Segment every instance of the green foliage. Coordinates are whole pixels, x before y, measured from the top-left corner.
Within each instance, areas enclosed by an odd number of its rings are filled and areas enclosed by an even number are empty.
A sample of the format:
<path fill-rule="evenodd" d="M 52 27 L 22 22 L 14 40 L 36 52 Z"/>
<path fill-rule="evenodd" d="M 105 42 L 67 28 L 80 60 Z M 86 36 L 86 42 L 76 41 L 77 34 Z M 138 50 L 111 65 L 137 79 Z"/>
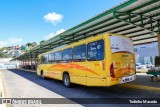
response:
<path fill-rule="evenodd" d="M 32 46 L 32 43 L 30 42 L 26 44 L 28 47 Z"/>
<path fill-rule="evenodd" d="M 0 47 L 0 51 L 3 51 L 5 49 L 1 48 Z"/>
<path fill-rule="evenodd" d="M 40 40 L 40 44 L 44 43 L 45 41 L 46 40 L 42 40 L 41 42 Z"/>
<path fill-rule="evenodd" d="M 0 48 L 0 51 L 7 50 L 9 48 L 5 47 L 1 47 L 3 48 Z"/>
<path fill-rule="evenodd" d="M 32 42 L 32 46 L 34 47 L 38 45 L 36 42 Z"/>
<path fill-rule="evenodd" d="M 0 58 L 11 58 L 12 56 L 8 54 L 1 52 L 0 53 Z"/>
<path fill-rule="evenodd" d="M 34 47 L 38 45 L 36 42 L 29 42 L 26 44 L 27 48 L 25 49 L 30 50 Z"/>
<path fill-rule="evenodd" d="M 29 42 L 25 45 L 29 47 L 34 47 L 38 45 L 36 42 Z"/>

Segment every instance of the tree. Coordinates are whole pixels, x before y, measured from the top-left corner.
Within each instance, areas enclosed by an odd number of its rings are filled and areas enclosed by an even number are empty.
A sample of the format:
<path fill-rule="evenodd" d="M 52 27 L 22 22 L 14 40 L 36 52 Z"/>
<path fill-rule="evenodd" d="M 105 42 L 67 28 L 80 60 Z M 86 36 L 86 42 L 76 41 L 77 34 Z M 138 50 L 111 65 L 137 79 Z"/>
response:
<path fill-rule="evenodd" d="M 3 51 L 4 49 L 5 48 L 0 48 L 0 51 Z"/>
<path fill-rule="evenodd" d="M 31 41 L 30 43 L 29 41 L 26 45 L 26 46 L 31 47 L 32 45 Z"/>
<path fill-rule="evenodd" d="M 9 58 L 12 57 L 8 54 L 1 52 L 0 53 L 0 58 Z"/>
<path fill-rule="evenodd" d="M 25 45 L 29 47 L 34 47 L 38 45 L 36 42 L 29 42 Z"/>
<path fill-rule="evenodd" d="M 41 42 L 40 40 L 40 44 L 44 43 L 45 41 L 46 40 L 42 40 Z"/>
<path fill-rule="evenodd" d="M 36 42 L 32 42 L 32 47 L 34 47 L 38 45 Z"/>
<path fill-rule="evenodd" d="M 3 56 L 3 53 L 1 51 L 0 53 L 0 58 L 4 57 Z"/>

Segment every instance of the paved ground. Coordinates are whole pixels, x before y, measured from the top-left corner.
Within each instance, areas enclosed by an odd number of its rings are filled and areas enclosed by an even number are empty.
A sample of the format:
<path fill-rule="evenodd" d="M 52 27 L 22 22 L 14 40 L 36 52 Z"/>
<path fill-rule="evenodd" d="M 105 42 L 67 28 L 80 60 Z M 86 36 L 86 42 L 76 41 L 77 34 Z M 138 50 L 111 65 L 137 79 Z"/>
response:
<path fill-rule="evenodd" d="M 60 98 L 64 97 L 69 99 L 72 100 L 71 98 L 121 98 L 128 98 L 126 99 L 135 98 L 160 98 L 160 92 L 148 91 L 132 89 L 129 89 L 121 87 L 120 85 L 111 87 L 89 87 L 77 85 L 73 85 L 75 86 L 71 88 L 65 88 L 62 83 L 61 81 L 53 80 L 51 79 L 43 80 L 36 75 L 36 73 L 32 72 L 28 72 L 20 70 L 3 70 L 2 74 L 2 78 L 4 82 L 4 86 L 6 94 L 6 97 L 11 98 L 9 97 L 15 98 L 13 97 L 20 98 Z M 153 106 L 153 107 L 157 106 L 158 107 L 158 105 L 145 105 L 139 104 L 135 105 L 131 104 L 106 104 L 81 104 L 83 106 L 91 107 L 96 106 L 103 107 L 101 106 L 119 107 L 132 106 L 130 107 L 140 106 L 145 107 L 149 107 Z M 76 103 L 81 103 L 77 101 L 76 99 Z M 113 102 L 112 99 L 108 100 Z M 33 106 L 35 107 L 39 107 L 39 105 L 37 106 Z M 71 106 L 75 106 L 75 105 L 68 105 Z M 77 105 L 76 106 L 80 106 L 81 105 Z"/>
<path fill-rule="evenodd" d="M 54 95 L 54 98 L 64 98 L 64 97 L 46 88 L 50 84 L 48 84 L 40 78 L 36 77 L 35 73 L 24 72 L 16 70 L 4 70 L 1 72 L 3 84 L 5 86 L 3 86 L 5 93 L 5 98 L 53 98 Z M 8 103 L 7 107 L 54 107 L 52 106 L 54 105 L 39 105 L 40 104 L 32 105 L 33 104 L 27 105 L 9 105 Z M 61 107 L 63 106 L 68 107 L 79 107 L 82 105 L 74 104 L 63 105 L 57 104 L 59 105 L 55 105 L 54 106 L 58 107 L 60 106 Z M 36 84 L 39 82 L 45 85 L 43 86 Z M 71 104 L 73 102 L 72 100 Z M 24 75 L 26 76 L 21 76 Z"/>
<path fill-rule="evenodd" d="M 139 75 L 141 74 L 137 75 L 136 81 L 130 82 L 133 84 L 142 85 L 155 87 L 159 87 L 160 89 L 160 81 L 155 82 L 151 82 L 151 76 L 145 75 Z"/>

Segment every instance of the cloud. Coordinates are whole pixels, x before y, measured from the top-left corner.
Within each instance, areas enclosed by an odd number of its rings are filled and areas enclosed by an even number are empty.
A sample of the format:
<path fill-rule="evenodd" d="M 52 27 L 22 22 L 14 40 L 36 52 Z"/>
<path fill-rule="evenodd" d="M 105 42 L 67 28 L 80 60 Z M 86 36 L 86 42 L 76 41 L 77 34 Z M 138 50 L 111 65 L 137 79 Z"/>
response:
<path fill-rule="evenodd" d="M 10 38 L 6 40 L 2 41 L 1 39 L 0 43 L 0 47 L 3 47 L 16 45 L 20 44 L 22 42 L 22 38 L 17 38 L 11 37 L 13 38 Z"/>
<path fill-rule="evenodd" d="M 43 17 L 45 21 L 46 22 L 50 22 L 54 25 L 57 23 L 62 21 L 63 16 L 60 14 L 58 14 L 54 12 L 53 13 L 49 13 L 47 14 Z"/>
<path fill-rule="evenodd" d="M 48 35 L 44 36 L 45 40 L 47 40 L 61 33 L 65 31 L 64 29 L 61 29 L 59 30 L 54 33 L 49 33 Z"/>
<path fill-rule="evenodd" d="M 0 41 L 0 48 L 6 46 L 7 44 L 8 43 L 4 41 Z"/>
<path fill-rule="evenodd" d="M 10 38 L 8 39 L 9 43 L 14 44 L 22 42 L 22 38 Z"/>

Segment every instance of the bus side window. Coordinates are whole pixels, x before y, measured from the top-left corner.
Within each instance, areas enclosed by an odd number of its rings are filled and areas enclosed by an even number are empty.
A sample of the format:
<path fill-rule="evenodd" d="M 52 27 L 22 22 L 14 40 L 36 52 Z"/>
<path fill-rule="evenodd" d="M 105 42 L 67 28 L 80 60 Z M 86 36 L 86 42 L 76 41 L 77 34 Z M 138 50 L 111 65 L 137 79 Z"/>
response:
<path fill-rule="evenodd" d="M 50 53 L 49 56 L 49 63 L 53 63 L 54 61 L 54 53 Z"/>
<path fill-rule="evenodd" d="M 66 62 L 71 62 L 72 60 L 72 48 L 67 49 L 63 50 L 63 61 Z"/>
<path fill-rule="evenodd" d="M 105 59 L 104 58 L 104 40 L 99 40 L 97 41 L 93 41 L 95 42 L 88 43 L 87 48 L 88 51 L 87 54 L 88 52 L 87 56 L 87 60 L 90 61 L 97 61 Z"/>
<path fill-rule="evenodd" d="M 41 61 L 39 61 L 43 64 L 48 63 L 48 55 L 42 55 L 40 58 Z"/>
<path fill-rule="evenodd" d="M 62 61 L 62 51 L 57 51 L 59 52 L 55 52 L 55 61 L 58 62 Z"/>
<path fill-rule="evenodd" d="M 48 55 L 44 55 L 44 63 L 46 63 L 47 65 L 48 61 Z"/>
<path fill-rule="evenodd" d="M 83 45 L 77 46 L 73 48 L 73 61 L 76 62 L 86 61 L 86 46 L 84 43 Z"/>

